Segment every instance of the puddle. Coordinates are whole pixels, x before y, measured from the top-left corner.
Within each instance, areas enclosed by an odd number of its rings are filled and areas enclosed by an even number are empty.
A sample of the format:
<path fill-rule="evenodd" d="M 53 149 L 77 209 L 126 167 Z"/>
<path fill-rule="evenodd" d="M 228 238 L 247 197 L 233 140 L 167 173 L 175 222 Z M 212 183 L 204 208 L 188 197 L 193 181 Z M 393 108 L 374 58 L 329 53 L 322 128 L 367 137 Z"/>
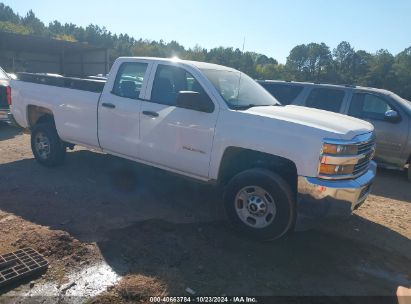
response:
<path fill-rule="evenodd" d="M 83 269 L 80 271 L 67 275 L 68 283 L 59 287 L 55 282 L 46 282 L 38 281 L 31 290 L 28 285 L 24 286 L 21 290 L 15 290 L 11 291 L 6 295 L 12 298 L 28 297 L 34 299 L 42 298 L 42 303 L 83 303 L 88 298 L 93 297 L 103 292 L 110 286 L 118 282 L 121 277 L 113 271 L 111 267 L 105 263 L 99 263 Z"/>

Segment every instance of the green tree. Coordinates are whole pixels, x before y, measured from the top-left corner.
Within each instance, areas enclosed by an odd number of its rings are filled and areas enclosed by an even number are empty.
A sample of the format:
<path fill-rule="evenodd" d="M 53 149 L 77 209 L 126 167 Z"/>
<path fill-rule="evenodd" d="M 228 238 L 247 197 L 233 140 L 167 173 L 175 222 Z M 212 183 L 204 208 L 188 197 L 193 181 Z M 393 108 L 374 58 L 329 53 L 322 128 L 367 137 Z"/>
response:
<path fill-rule="evenodd" d="M 258 76 L 257 78 L 261 79 L 276 80 L 295 80 L 292 76 L 287 70 L 285 66 L 281 64 L 267 64 L 263 65 L 261 64 L 257 64 L 256 67 L 256 72 Z"/>
<path fill-rule="evenodd" d="M 0 21 L 0 31 L 8 32 L 18 34 L 27 35 L 32 34 L 32 30 L 29 28 L 25 26 L 6 21 Z"/>
<path fill-rule="evenodd" d="M 384 88 L 388 89 L 394 85 L 395 85 L 395 75 L 393 69 L 394 60 L 394 56 L 386 50 L 382 49 L 377 51 L 370 62 L 370 67 L 365 79 L 367 84 L 367 85 L 379 88 Z"/>
<path fill-rule="evenodd" d="M 190 49 L 184 54 L 182 58 L 184 59 L 198 61 L 206 61 L 207 51 L 207 49 L 200 47 L 202 46 L 197 45 Z"/>
<path fill-rule="evenodd" d="M 370 68 L 371 62 L 373 58 L 373 56 L 369 53 L 363 50 L 359 50 L 354 53 L 353 67 L 353 76 L 354 78 L 353 83 L 356 84 L 365 84 L 367 80 L 365 80 Z"/>
<path fill-rule="evenodd" d="M 33 34 L 41 36 L 44 36 L 48 35 L 48 32 L 43 22 L 42 22 L 37 18 L 32 10 L 29 10 L 25 17 L 21 19 L 21 24 L 26 27 L 30 28 Z"/>
<path fill-rule="evenodd" d="M 306 45 L 304 44 L 294 47 L 287 58 L 286 66 L 289 71 L 294 74 L 296 79 L 299 80 L 315 81 L 319 82 L 323 80 L 326 80 L 332 63 L 332 56 L 329 47 L 323 43 L 311 43 Z"/>
<path fill-rule="evenodd" d="M 336 69 L 336 74 L 339 78 L 339 82 L 346 83 L 354 83 L 355 74 L 354 63 L 356 53 L 349 43 L 343 40 L 333 51 L 334 63 L 335 71 Z"/>
<path fill-rule="evenodd" d="M 16 24 L 20 22 L 20 16 L 13 11 L 10 7 L 5 5 L 2 3 L 0 3 L 0 21 L 10 22 Z"/>
<path fill-rule="evenodd" d="M 393 90 L 406 99 L 411 100 L 411 47 L 409 47 L 400 53 L 395 57 L 395 62 L 393 65 L 393 72 L 395 76 L 396 82 L 395 86 L 393 86 Z"/>
<path fill-rule="evenodd" d="M 268 64 L 275 65 L 279 63 L 273 58 L 270 58 L 265 55 L 261 54 L 257 54 L 259 55 L 256 58 L 255 63 L 258 65 L 270 65 Z"/>

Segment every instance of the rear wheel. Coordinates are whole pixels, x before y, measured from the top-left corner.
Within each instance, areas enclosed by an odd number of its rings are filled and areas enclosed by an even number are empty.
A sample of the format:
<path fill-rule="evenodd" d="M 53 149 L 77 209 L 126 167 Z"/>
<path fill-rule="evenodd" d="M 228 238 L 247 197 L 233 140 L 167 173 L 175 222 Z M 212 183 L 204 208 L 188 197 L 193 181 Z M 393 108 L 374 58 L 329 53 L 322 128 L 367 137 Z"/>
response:
<path fill-rule="evenodd" d="M 40 123 L 33 127 L 31 135 L 31 145 L 32 151 L 37 161 L 41 164 L 45 166 L 50 167 L 61 165 L 64 161 L 66 152 L 66 147 L 59 137 L 55 128 L 54 124 L 50 123 Z"/>
<path fill-rule="evenodd" d="M 279 175 L 266 169 L 258 169 L 247 170 L 237 175 L 229 182 L 225 195 L 225 206 L 227 214 L 231 221 L 240 232 L 260 240 L 271 240 L 276 239 L 284 235 L 291 227 L 293 222 L 295 211 L 294 196 L 290 187 L 286 181 Z"/>

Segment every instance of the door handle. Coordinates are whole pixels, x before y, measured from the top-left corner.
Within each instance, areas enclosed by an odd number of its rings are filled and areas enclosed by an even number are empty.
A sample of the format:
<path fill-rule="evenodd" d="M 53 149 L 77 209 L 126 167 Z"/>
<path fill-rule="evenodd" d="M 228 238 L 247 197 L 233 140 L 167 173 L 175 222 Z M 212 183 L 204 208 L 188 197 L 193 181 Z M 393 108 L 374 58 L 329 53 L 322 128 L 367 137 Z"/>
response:
<path fill-rule="evenodd" d="M 147 116 L 156 117 L 160 116 L 159 115 L 157 112 L 151 111 L 143 111 L 142 113 Z"/>
<path fill-rule="evenodd" d="M 102 106 L 107 108 L 114 109 L 116 106 L 114 104 L 110 103 L 102 103 Z"/>

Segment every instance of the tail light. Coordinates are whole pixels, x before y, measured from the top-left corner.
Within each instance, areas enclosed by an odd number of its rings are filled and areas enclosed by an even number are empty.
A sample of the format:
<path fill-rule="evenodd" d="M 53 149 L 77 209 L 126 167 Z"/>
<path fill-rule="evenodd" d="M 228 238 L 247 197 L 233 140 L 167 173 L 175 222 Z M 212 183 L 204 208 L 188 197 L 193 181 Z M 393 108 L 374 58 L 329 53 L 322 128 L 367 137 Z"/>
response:
<path fill-rule="evenodd" d="M 6 96 L 7 102 L 9 106 L 12 104 L 11 93 L 11 88 L 12 87 L 8 86 L 6 88 Z"/>

